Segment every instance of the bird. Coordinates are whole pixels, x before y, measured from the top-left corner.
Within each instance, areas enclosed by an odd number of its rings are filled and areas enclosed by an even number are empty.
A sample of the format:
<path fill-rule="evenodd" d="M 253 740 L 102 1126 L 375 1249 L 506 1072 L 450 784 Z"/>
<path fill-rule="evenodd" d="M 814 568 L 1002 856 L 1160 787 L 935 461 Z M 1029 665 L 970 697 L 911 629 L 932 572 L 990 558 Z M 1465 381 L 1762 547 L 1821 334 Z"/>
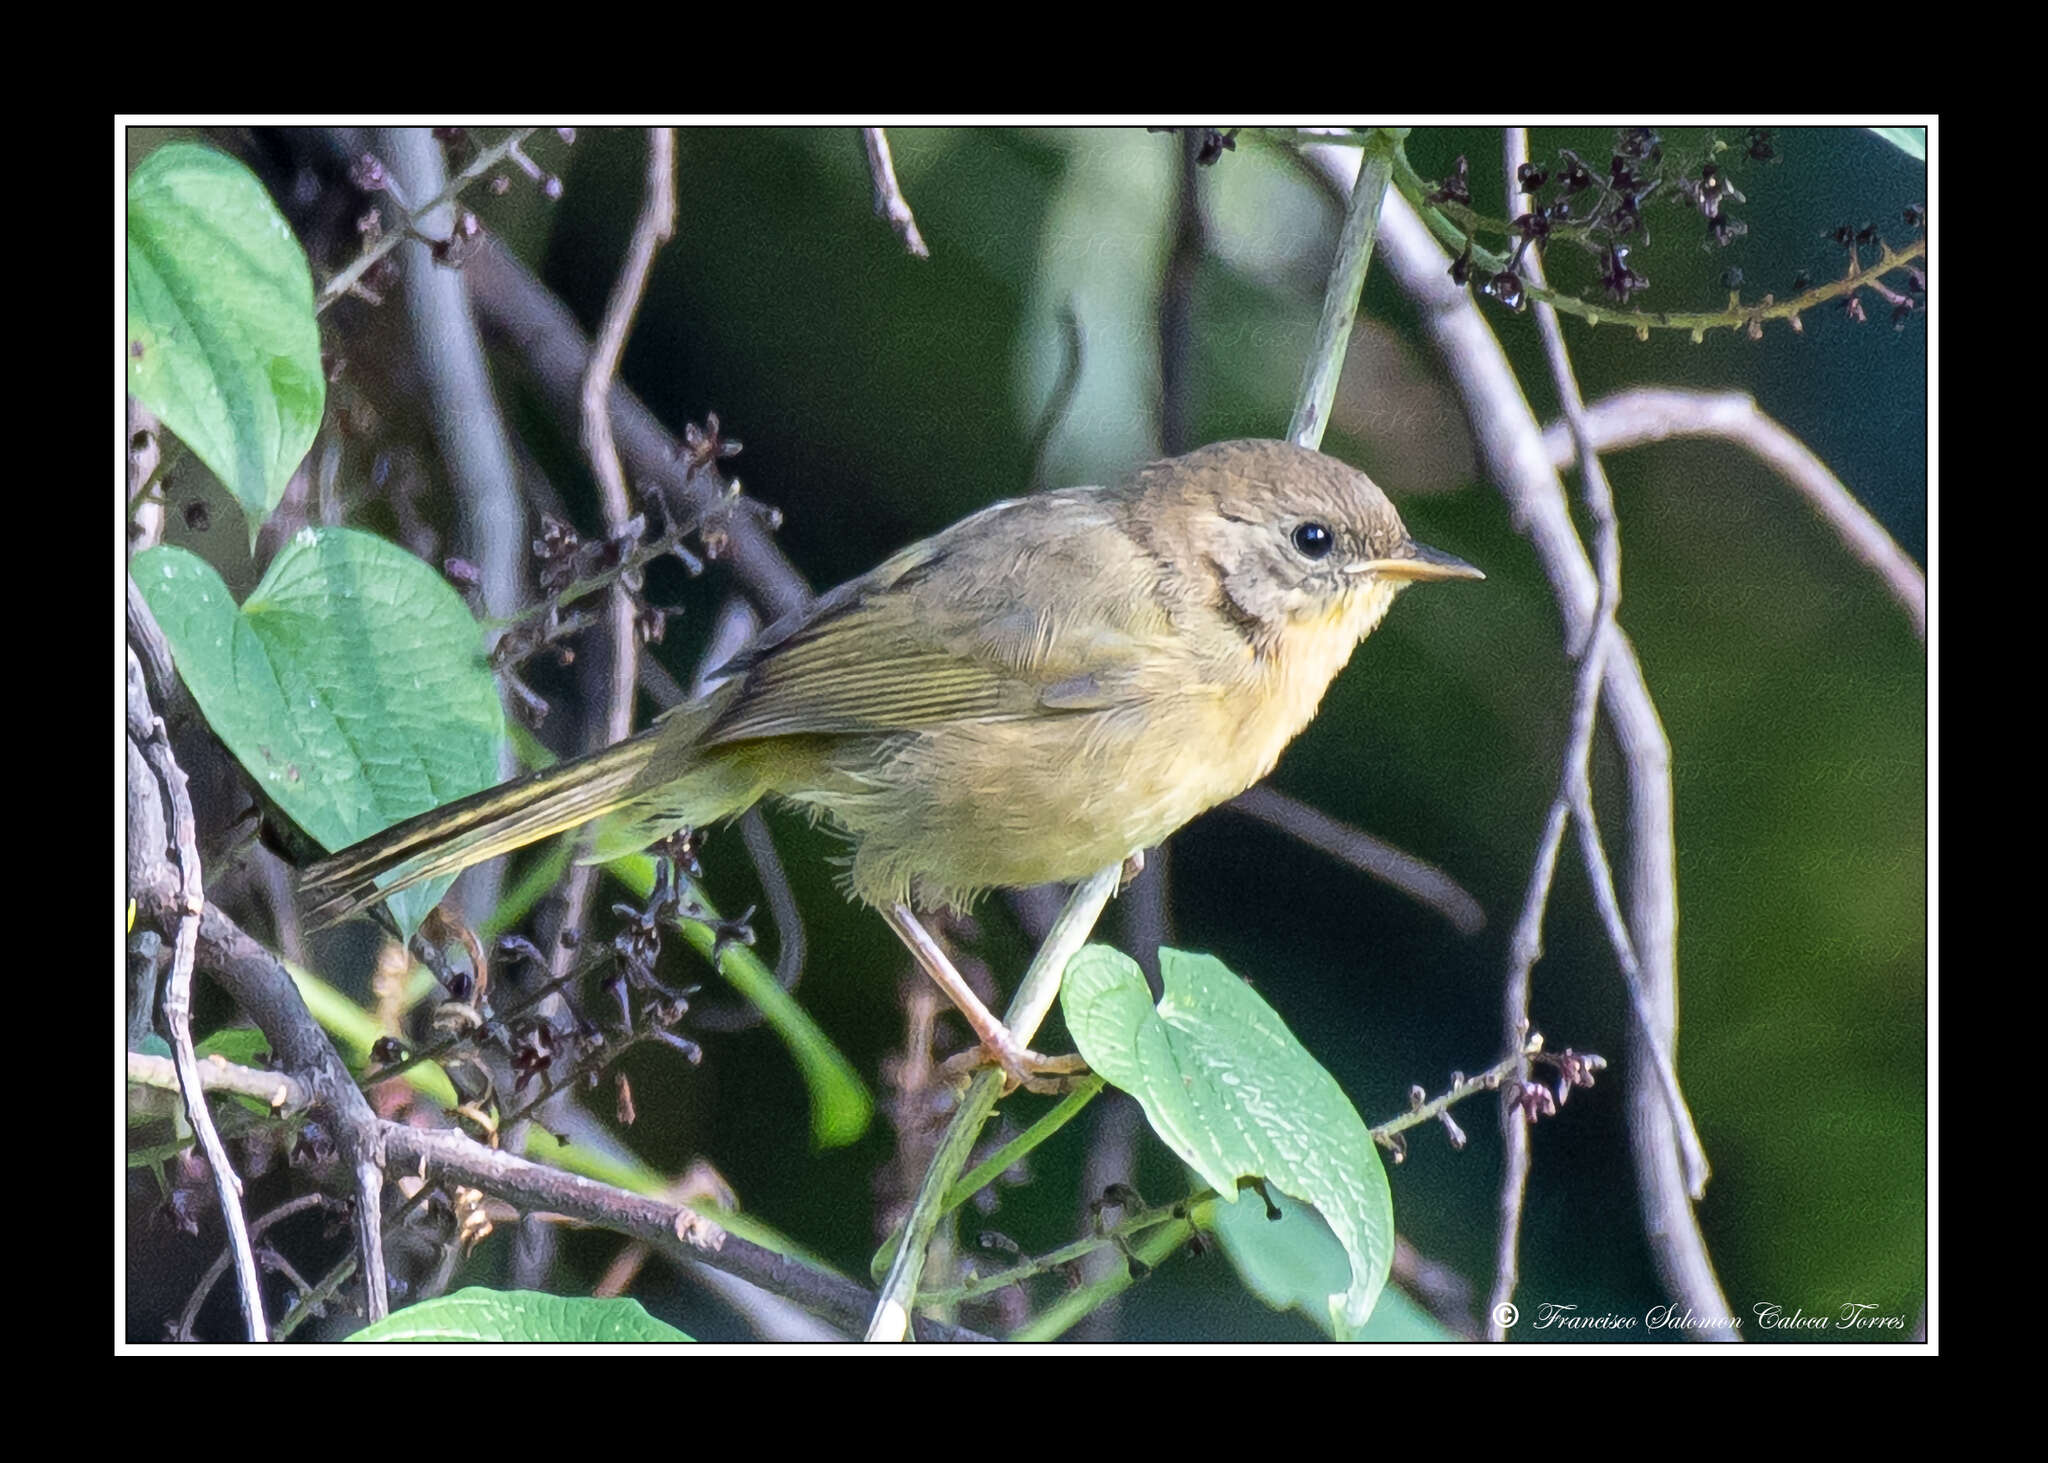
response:
<path fill-rule="evenodd" d="M 300 890 L 312 927 L 335 923 L 398 890 L 581 827 L 586 862 L 637 851 L 684 827 L 703 828 L 771 797 L 827 822 L 850 843 L 843 883 L 850 896 L 875 908 L 958 1007 L 1011 1088 L 1073 1067 L 1024 1048 L 974 994 L 918 919 L 918 910 L 965 910 L 985 891 L 1076 880 L 1143 854 L 1196 816 L 1261 780 L 1315 714 L 1327 687 L 1409 584 L 1485 577 L 1465 560 L 1415 542 L 1386 494 L 1363 473 L 1322 452 L 1278 440 L 1235 439 L 1142 465 L 1112 484 L 1045 491 L 989 505 L 765 627 L 696 697 L 621 743 L 419 814 L 313 865 Z"/>

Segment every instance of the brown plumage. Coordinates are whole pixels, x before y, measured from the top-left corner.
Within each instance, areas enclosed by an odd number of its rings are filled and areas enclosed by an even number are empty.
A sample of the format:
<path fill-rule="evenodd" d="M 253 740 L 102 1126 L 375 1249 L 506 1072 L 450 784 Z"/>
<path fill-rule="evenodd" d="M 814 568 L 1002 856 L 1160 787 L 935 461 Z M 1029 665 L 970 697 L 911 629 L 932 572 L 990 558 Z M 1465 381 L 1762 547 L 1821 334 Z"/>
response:
<path fill-rule="evenodd" d="M 827 818 L 851 837 L 850 892 L 871 905 L 963 906 L 985 889 L 1077 879 L 1144 849 L 1263 776 L 1315 712 L 1326 687 L 1407 582 L 1478 575 L 1459 561 L 1413 544 L 1388 499 L 1364 475 L 1333 459 L 1277 441 L 1232 441 L 1141 467 L 1113 487 L 1060 490 L 995 505 L 915 545 L 766 630 L 706 695 L 620 745 L 420 815 L 314 866 L 303 888 L 314 921 L 329 924 L 398 889 L 583 824 L 595 824 L 589 858 L 629 852 L 682 825 L 704 826 L 771 794 Z"/>

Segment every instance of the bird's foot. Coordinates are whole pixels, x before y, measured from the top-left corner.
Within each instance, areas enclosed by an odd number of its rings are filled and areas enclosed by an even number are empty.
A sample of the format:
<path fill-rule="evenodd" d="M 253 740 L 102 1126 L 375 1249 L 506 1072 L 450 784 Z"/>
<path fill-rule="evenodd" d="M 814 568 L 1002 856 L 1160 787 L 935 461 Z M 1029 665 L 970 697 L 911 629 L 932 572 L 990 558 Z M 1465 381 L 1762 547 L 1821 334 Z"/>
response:
<path fill-rule="evenodd" d="M 1080 1055 L 1050 1056 L 1032 1050 L 1018 1043 L 1005 1032 L 1000 1039 L 984 1042 L 948 1059 L 941 1069 L 950 1078 L 964 1080 L 980 1067 L 995 1066 L 1003 1072 L 1005 1097 L 1020 1087 L 1035 1093 L 1056 1094 L 1067 1092 L 1090 1070 Z"/>

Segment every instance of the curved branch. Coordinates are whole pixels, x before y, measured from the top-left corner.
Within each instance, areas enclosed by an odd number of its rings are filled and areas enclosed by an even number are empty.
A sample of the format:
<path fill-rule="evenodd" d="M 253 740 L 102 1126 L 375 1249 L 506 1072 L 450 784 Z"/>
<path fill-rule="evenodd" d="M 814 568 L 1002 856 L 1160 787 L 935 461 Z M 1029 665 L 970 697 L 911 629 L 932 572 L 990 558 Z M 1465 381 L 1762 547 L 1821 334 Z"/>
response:
<path fill-rule="evenodd" d="M 1598 586 L 1532 412 L 1498 341 L 1468 293 L 1450 281 L 1448 257 L 1404 199 L 1392 198 L 1386 204 L 1380 235 L 1380 257 L 1419 309 L 1420 321 L 1463 401 L 1483 465 L 1505 496 L 1515 525 L 1531 538 L 1560 608 L 1568 643 L 1581 643 L 1593 628 Z M 1601 698 L 1623 758 L 1628 835 L 1623 884 L 1632 939 L 1658 1025 L 1667 1032 L 1676 1026 L 1676 857 L 1669 745 L 1636 653 L 1625 631 L 1609 635 Z M 1646 1227 L 1661 1276 L 1670 1293 L 1702 1315 L 1728 1314 L 1689 1199 L 1674 1126 L 1658 1083 L 1630 1081 L 1630 1132 L 1638 1167 Z M 1654 1064 L 1638 1033 L 1632 1031 L 1630 1071 L 1648 1073 Z"/>
<path fill-rule="evenodd" d="M 1586 425 L 1598 451 L 1615 451 L 1672 440 L 1705 439 L 1728 441 L 1753 454 L 1794 488 L 1856 559 L 1876 574 L 1908 615 L 1918 638 L 1926 640 L 1927 590 L 1924 571 L 1815 453 L 1745 393 L 1639 388 L 1606 398 L 1587 407 Z M 1544 429 L 1544 444 L 1554 466 L 1561 472 L 1573 464 L 1578 454 L 1570 432 L 1561 422 Z"/>

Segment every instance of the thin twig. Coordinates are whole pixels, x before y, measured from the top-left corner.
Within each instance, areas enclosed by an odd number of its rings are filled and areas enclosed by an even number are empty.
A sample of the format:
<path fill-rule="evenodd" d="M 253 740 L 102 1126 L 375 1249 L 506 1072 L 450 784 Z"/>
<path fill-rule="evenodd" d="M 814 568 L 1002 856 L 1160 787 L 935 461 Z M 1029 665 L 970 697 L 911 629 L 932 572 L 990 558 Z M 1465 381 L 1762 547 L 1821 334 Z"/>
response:
<path fill-rule="evenodd" d="M 616 539 L 632 517 L 631 502 L 612 427 L 610 397 L 631 325 L 644 293 L 656 253 L 673 235 L 676 221 L 675 129 L 654 126 L 646 131 L 648 152 L 642 205 L 583 375 L 580 396 L 583 445 L 599 487 L 608 535 Z M 607 602 L 612 656 L 604 721 L 590 728 L 585 740 L 589 751 L 624 741 L 632 733 L 636 695 L 639 636 L 635 601 L 622 576 L 613 583 Z M 583 929 L 598 871 L 593 865 L 578 863 L 566 882 L 560 929 Z M 573 951 L 556 939 L 551 950 L 551 974 L 560 977 L 572 961 Z"/>
<path fill-rule="evenodd" d="M 794 990 L 801 976 L 806 955 L 806 937 L 802 911 L 767 822 L 757 804 L 737 820 L 738 831 L 761 884 L 765 904 L 776 933 L 777 953 L 774 972 L 776 983 L 784 990 Z"/>
<path fill-rule="evenodd" d="M 1485 926 L 1485 912 L 1476 899 L 1443 869 L 1277 790 L 1261 782 L 1224 805 L 1275 828 L 1397 890 L 1442 915 L 1460 934 L 1474 935 Z"/>
<path fill-rule="evenodd" d="M 991 1067 L 978 1073 L 970 1083 L 926 1173 L 904 1231 L 905 1238 L 891 1266 L 865 1334 L 867 1340 L 902 1340 L 906 1333 L 928 1244 L 944 1210 L 945 1199 L 970 1155 L 976 1138 L 1002 1092 L 1005 1074 Z M 1084 943 L 1121 877 L 1121 864 L 1106 867 L 1076 886 L 1051 933 L 1038 949 L 1005 1016 L 1005 1024 L 1021 1045 L 1027 1046 L 1056 999 L 1067 964 Z"/>
<path fill-rule="evenodd" d="M 1418 303 L 1420 320 L 1463 403 L 1484 468 L 1507 499 L 1513 523 L 1530 537 L 1562 613 L 1568 643 L 1579 644 L 1591 629 L 1599 590 L 1532 413 L 1499 343 L 1469 294 L 1449 278 L 1450 261 L 1405 199 L 1388 203 L 1381 233 L 1381 254 L 1403 290 Z M 1602 700 L 1621 755 L 1627 803 L 1624 891 L 1630 931 L 1661 1031 L 1676 1029 L 1676 864 L 1669 746 L 1635 652 L 1624 631 L 1609 635 Z M 1727 1309 L 1692 1211 L 1663 1093 L 1655 1081 L 1635 1081 L 1653 1065 L 1632 1026 L 1629 1067 L 1630 1138 L 1637 1162 L 1645 1225 L 1668 1292 L 1703 1316 L 1725 1315 Z"/>
<path fill-rule="evenodd" d="M 1287 436 L 1291 443 L 1313 449 L 1320 446 L 1343 365 L 1361 293 L 1378 234 L 1380 217 L 1393 167 L 1391 145 L 1381 138 L 1367 144 L 1360 173 L 1352 188 L 1315 335 L 1304 368 Z"/>
<path fill-rule="evenodd" d="M 334 1265 L 318 1284 L 310 1287 L 301 1286 L 299 1295 L 285 1315 L 280 1318 L 273 1334 L 273 1341 L 285 1342 L 308 1319 L 312 1318 L 339 1294 L 341 1288 L 355 1273 L 357 1263 L 355 1255 L 345 1256 Z"/>
<path fill-rule="evenodd" d="M 1877 575 L 1910 618 L 1917 637 L 1926 637 L 1927 591 L 1925 573 L 1817 455 L 1745 393 L 1643 388 L 1619 393 L 1587 407 L 1585 424 L 1598 450 L 1611 452 L 1664 441 L 1704 438 L 1728 441 L 1744 448 L 1774 470 L 1801 495 L 1855 558 Z M 1544 444 L 1559 472 L 1569 468 L 1578 455 L 1568 423 L 1554 423 L 1544 431 Z"/>
<path fill-rule="evenodd" d="M 229 1093 L 263 1102 L 274 1113 L 284 1116 L 304 1110 L 312 1100 L 307 1086 L 288 1074 L 227 1063 L 216 1056 L 198 1064 L 198 1080 L 204 1091 Z M 175 1064 L 171 1059 L 131 1051 L 126 1054 L 126 1082 L 131 1085 L 176 1092 L 181 1090 Z"/>
<path fill-rule="evenodd" d="M 1510 1079 L 1527 1080 L 1529 1051 L 1536 1040 L 1532 1037 L 1513 1048 L 1512 1054 L 1481 1073 L 1469 1077 L 1459 1074 L 1439 1097 L 1416 1103 L 1405 1113 L 1376 1125 L 1369 1130 L 1376 1143 L 1393 1148 L 1396 1136 L 1412 1128 L 1442 1117 L 1451 1107 L 1480 1092 L 1500 1090 Z M 1423 1090 L 1416 1088 L 1418 1097 Z"/>
<path fill-rule="evenodd" d="M 329 1122 L 338 1147 L 348 1164 L 356 1191 L 353 1212 L 366 1289 L 365 1310 L 374 1320 L 387 1312 L 386 1272 L 381 1245 L 382 1154 L 377 1146 L 375 1118 L 329 1038 L 308 1011 L 288 970 L 209 902 L 201 915 L 195 959 L 263 1031 L 278 1067 L 306 1084 L 315 1107 Z M 163 856 L 168 839 L 162 792 L 155 779 L 141 774 L 131 760 L 127 791 L 128 872 L 130 895 L 146 908 L 170 909 L 176 901 L 177 875 Z M 131 581 L 126 611 L 135 643 L 161 643 L 161 630 Z M 161 702 L 172 679 L 147 687 L 130 677 L 130 715 L 147 711 L 151 692 Z M 150 673 L 175 678 L 166 657 Z"/>
<path fill-rule="evenodd" d="M 497 143 L 485 148 L 426 203 L 411 214 L 415 223 L 424 224 L 438 210 L 452 202 L 468 186 L 517 151 L 526 138 L 539 129 L 530 127 L 515 130 Z M 399 228 L 386 231 L 318 292 L 314 313 L 321 313 L 353 289 L 359 280 L 380 260 L 410 237 L 406 229 Z"/>
<path fill-rule="evenodd" d="M 259 1343 L 268 1339 L 262 1307 L 260 1271 L 242 1204 L 243 1190 L 212 1118 L 193 1044 L 191 1024 L 191 999 L 198 934 L 205 909 L 194 819 L 185 776 L 174 757 L 164 721 L 154 714 L 140 662 L 132 650 L 127 655 L 127 731 L 133 745 L 141 751 L 159 783 L 169 815 L 169 830 L 176 853 L 177 885 L 173 902 L 150 911 L 158 920 L 174 916 L 173 958 L 161 1001 L 187 1117 L 207 1159 L 234 1258 L 247 1339 Z"/>
<path fill-rule="evenodd" d="M 223 1252 L 202 1275 L 172 1334 L 179 1341 L 193 1341 L 193 1328 L 204 1303 L 230 1264 L 233 1253 L 232 1248 Z M 256 1219 L 252 1226 L 252 1234 L 259 1237 L 276 1224 L 310 1209 L 320 1208 L 334 1210 L 344 1206 L 345 1201 L 317 1192 L 295 1197 Z"/>
<path fill-rule="evenodd" d="M 560 419 L 580 423 L 581 390 L 590 348 L 572 312 L 505 248 L 486 247 L 464 267 L 463 274 L 485 331 L 522 366 Z M 621 457 L 637 482 L 658 487 L 671 501 L 674 521 L 695 523 L 727 507 L 727 487 L 716 461 L 691 455 L 625 384 L 615 384 L 610 394 L 612 423 Z M 727 518 L 723 559 L 769 622 L 802 606 L 810 598 L 808 585 L 775 543 L 769 524 L 761 515 L 738 511 Z"/>
<path fill-rule="evenodd" d="M 1569 792 L 1587 874 L 1638 1019 L 1640 1036 L 1652 1054 L 1685 1165 L 1688 1192 L 1695 1202 L 1703 1198 L 1710 1165 L 1679 1083 L 1668 1034 L 1659 1031 L 1615 889 L 1592 802 L 1590 782 L 1591 730 L 1588 726 L 1585 745 L 1571 749 L 1567 760 L 1573 771 Z M 1600 586 L 1593 637 L 1610 638 L 1614 631 L 1621 590 L 1620 538 L 1612 491 L 1588 425 L 1582 397 L 1555 309 L 1540 302 L 1534 311 L 1557 393 L 1579 453 L 1582 484 L 1595 528 L 1595 563 Z M 1509 128 L 1507 175 L 1514 178 L 1528 155 L 1526 128 Z M 1603 650 L 1597 664 L 1582 669 L 1582 677 L 1595 683 L 1581 692 L 1589 701 L 1596 696 L 1607 659 Z M 1543 277 L 1542 256 L 1532 249 L 1524 262 L 1531 278 L 1540 283 Z"/>
<path fill-rule="evenodd" d="M 711 1218 L 687 1206 L 622 1190 L 482 1145 L 451 1129 L 426 1129 L 387 1122 L 381 1133 L 393 1165 L 424 1169 L 427 1176 L 491 1193 L 524 1211 L 553 1213 L 645 1241 L 673 1261 L 704 1265 L 741 1278 L 788 1299 L 840 1327 L 854 1331 L 862 1325 L 875 1298 L 866 1288 L 800 1260 L 781 1255 L 726 1231 Z M 985 1341 L 989 1338 L 967 1329 L 923 1319 L 917 1322 L 918 1339 L 930 1341 Z"/>
<path fill-rule="evenodd" d="M 398 252 L 397 264 L 407 297 L 402 323 L 420 378 L 435 449 L 458 505 L 451 541 L 454 552 L 477 566 L 484 615 L 507 615 L 521 600 L 527 545 L 524 508 L 518 492 L 515 455 L 471 303 L 467 275 L 444 267 L 425 243 L 415 238 Z M 434 201 L 413 213 L 413 226 L 444 236 L 453 226 L 454 210 L 442 215 L 465 178 L 477 176 L 478 162 L 449 180 L 443 147 L 427 127 L 381 128 L 375 136 L 390 177 L 409 199 L 432 195 Z M 474 911 L 496 908 L 505 865 L 494 859 L 462 873 L 461 907 Z M 518 770 L 507 745 L 499 753 L 499 776 L 509 777 Z"/>
<path fill-rule="evenodd" d="M 1709 1167 L 1689 1110 L 1683 1098 L 1667 1042 L 1658 1030 L 1643 988 L 1637 959 L 1615 894 L 1591 799 L 1590 756 L 1596 709 L 1621 591 L 1619 529 L 1610 485 L 1586 425 L 1582 399 L 1555 310 L 1539 302 L 1535 316 L 1554 385 L 1578 448 L 1584 497 L 1595 528 L 1595 563 L 1599 589 L 1589 640 L 1579 651 L 1580 667 L 1575 681 L 1571 735 L 1564 752 L 1557 804 L 1569 808 L 1579 832 L 1583 859 L 1607 930 L 1679 1138 L 1689 1192 L 1695 1201 L 1702 1197 Z M 1511 180 L 1527 160 L 1527 130 L 1509 127 L 1504 167 Z M 1496 1311 L 1512 1297 L 1512 1268 L 1503 1266 L 1492 1298 Z M 1540 286 L 1543 276 L 1541 256 L 1532 249 L 1523 262 L 1528 277 Z M 1511 1030 L 1527 1027 L 1526 976 L 1521 1010 L 1507 1013 Z M 1504 1122 L 1526 1126 L 1527 1114 L 1510 1103 L 1503 1108 Z M 1546 902 L 1549 884 L 1532 882 L 1531 896 Z M 1532 914 L 1539 931 L 1544 912 L 1540 906 Z M 1506 1217 L 1510 1198 L 1503 1190 L 1503 1212 Z"/>
<path fill-rule="evenodd" d="M 891 152 L 884 128 L 865 127 L 860 129 L 873 184 L 875 213 L 886 219 L 910 254 L 921 259 L 930 258 L 930 252 L 918 229 L 913 213 L 903 195 L 895 173 Z"/>
<path fill-rule="evenodd" d="M 954 1304 L 1009 1288 L 1037 1276 L 1059 1270 L 1107 1249 L 1123 1250 L 1128 1240 L 1168 1222 L 1185 1221 L 1199 1228 L 1209 1227 L 1196 1212 L 1220 1199 L 1216 1190 L 1204 1188 L 1170 1205 L 1138 1210 L 1119 1221 L 1058 1249 L 988 1276 L 970 1278 L 950 1290 L 930 1292 L 923 1298 L 930 1304 Z M 1470 1078 L 1458 1076 L 1444 1093 L 1432 1100 L 1416 1102 L 1407 1112 L 1367 1130 L 1376 1143 L 1391 1148 L 1398 1133 L 1441 1118 L 1450 1108 L 1476 1094 L 1497 1090 L 1514 1072 L 1523 1055 L 1519 1053 Z M 1001 1170 L 1003 1155 L 997 1155 L 956 1186 L 955 1205 L 978 1185 L 971 1182 L 978 1176 L 985 1181 Z M 1065 1106 L 1079 1107 L 1071 1096 Z"/>

